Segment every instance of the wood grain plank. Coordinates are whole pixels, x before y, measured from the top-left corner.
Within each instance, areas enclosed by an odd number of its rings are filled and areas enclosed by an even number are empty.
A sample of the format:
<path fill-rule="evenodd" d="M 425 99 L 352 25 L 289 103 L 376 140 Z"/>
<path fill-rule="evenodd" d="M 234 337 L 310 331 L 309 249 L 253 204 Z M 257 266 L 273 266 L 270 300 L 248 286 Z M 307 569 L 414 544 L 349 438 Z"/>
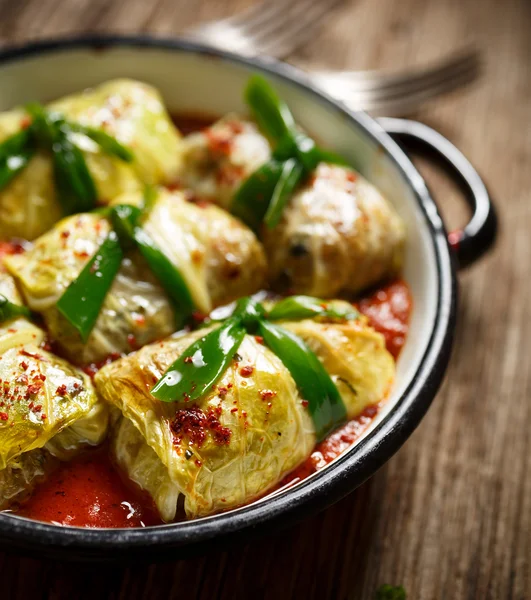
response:
<path fill-rule="evenodd" d="M 473 86 L 426 105 L 416 116 L 446 134 L 470 157 L 484 175 L 500 209 L 502 230 L 496 252 L 461 276 L 461 293 L 455 349 L 445 383 L 426 419 L 395 457 L 364 486 L 325 512 L 287 530 L 253 543 L 181 562 L 116 569 L 76 567 L 15 557 L 8 553 L 0 555 L 1 599 L 47 598 L 56 599 L 91 598 L 166 600 L 170 598 L 345 598 L 371 600 L 377 587 L 385 582 L 405 585 L 411 599 L 523 600 L 531 597 L 531 365 L 531 337 L 529 257 L 531 253 L 531 126 L 531 35 L 531 4 L 525 0 L 496 1 L 351 0 L 320 29 L 312 44 L 291 57 L 291 62 L 307 66 L 359 69 L 394 68 L 427 63 L 466 44 L 478 43 L 486 55 L 485 77 Z M 0 0 L 0 44 L 20 42 L 46 36 L 94 31 L 147 31 L 170 36 L 201 20 L 230 15 L 250 4 L 244 0 L 159 0 L 155 2 L 111 0 Z M 455 188 L 425 161 L 418 161 L 450 224 L 462 223 L 466 214 Z"/>

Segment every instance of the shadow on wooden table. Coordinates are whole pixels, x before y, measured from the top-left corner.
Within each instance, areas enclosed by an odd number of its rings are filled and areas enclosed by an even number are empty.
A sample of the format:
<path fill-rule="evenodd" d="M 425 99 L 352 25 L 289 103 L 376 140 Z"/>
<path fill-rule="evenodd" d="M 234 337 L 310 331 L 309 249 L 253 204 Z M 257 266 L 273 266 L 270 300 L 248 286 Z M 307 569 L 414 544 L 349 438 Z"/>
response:
<path fill-rule="evenodd" d="M 353 592 L 366 566 L 366 549 L 379 508 L 374 478 L 349 496 L 319 515 L 285 531 L 243 546 L 233 547 L 224 552 L 214 552 L 205 556 L 161 565 L 137 565 L 127 568 L 92 565 L 88 566 L 15 557 L 5 554 L 0 556 L 2 598 L 13 600 L 32 598 L 52 598 L 56 600 L 84 598 L 137 600 L 143 598 L 151 600 L 178 598 L 194 599 L 231 598 L 338 598 Z"/>

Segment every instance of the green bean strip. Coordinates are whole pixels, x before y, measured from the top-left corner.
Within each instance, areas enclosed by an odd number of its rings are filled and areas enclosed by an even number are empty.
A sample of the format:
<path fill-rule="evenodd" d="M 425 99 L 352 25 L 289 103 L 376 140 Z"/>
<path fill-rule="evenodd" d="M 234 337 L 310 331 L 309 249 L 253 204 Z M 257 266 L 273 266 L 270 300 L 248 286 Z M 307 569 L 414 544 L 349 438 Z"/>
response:
<path fill-rule="evenodd" d="M 78 277 L 70 284 L 57 303 L 56 307 L 81 335 L 82 341 L 86 342 L 96 322 L 106 296 L 120 267 L 123 258 L 123 254 L 118 235 L 112 230 L 94 255 L 85 266 Z"/>
<path fill-rule="evenodd" d="M 27 307 L 15 304 L 10 301 L 2 294 L 0 294 L 0 324 L 18 317 L 22 317 L 31 318 L 31 312 Z"/>
<path fill-rule="evenodd" d="M 193 401 L 207 394 L 219 380 L 228 367 L 244 338 L 246 331 L 239 317 L 233 316 L 226 321 L 222 326 L 210 332 L 190 346 L 167 370 L 151 391 L 152 395 L 163 402 L 188 401 Z"/>
<path fill-rule="evenodd" d="M 313 421 L 318 442 L 323 440 L 327 435 L 347 418 L 346 408 L 336 386 L 320 361 L 310 348 L 305 344 L 301 338 L 277 325 L 261 320 L 259 326 L 259 330 L 267 346 L 279 357 L 291 374 L 304 400 L 308 402 L 308 409 Z"/>

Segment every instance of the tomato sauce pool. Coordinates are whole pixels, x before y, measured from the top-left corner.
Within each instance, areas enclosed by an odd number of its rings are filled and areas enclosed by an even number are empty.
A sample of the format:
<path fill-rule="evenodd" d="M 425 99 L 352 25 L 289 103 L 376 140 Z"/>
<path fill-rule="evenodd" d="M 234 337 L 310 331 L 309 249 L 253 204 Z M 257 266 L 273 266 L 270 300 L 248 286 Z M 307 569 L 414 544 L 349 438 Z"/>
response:
<path fill-rule="evenodd" d="M 143 527 L 162 523 L 155 508 L 148 498 L 132 484 L 124 483 L 110 461 L 108 447 L 102 446 L 60 466 L 49 475 L 45 482 L 40 484 L 29 499 L 16 513 L 29 518 L 61 525 L 95 528 L 116 528 Z"/>

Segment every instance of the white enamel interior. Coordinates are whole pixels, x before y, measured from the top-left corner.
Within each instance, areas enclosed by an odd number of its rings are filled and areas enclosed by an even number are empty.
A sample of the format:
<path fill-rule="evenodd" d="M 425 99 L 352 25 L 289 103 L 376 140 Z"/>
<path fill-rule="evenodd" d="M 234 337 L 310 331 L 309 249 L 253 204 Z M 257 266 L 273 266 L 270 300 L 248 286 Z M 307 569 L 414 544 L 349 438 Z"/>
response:
<path fill-rule="evenodd" d="M 114 78 L 131 77 L 150 83 L 161 91 L 170 111 L 196 111 L 217 114 L 246 110 L 242 101 L 242 90 L 252 70 L 248 65 L 209 55 L 194 54 L 161 48 L 111 47 L 105 50 L 69 49 L 25 58 L 0 66 L 0 110 L 5 110 L 19 104 L 34 100 L 45 102 Z M 273 75 L 268 76 L 288 103 L 300 124 L 315 135 L 321 143 L 341 153 L 387 196 L 407 223 L 408 233 L 404 276 L 410 287 L 415 301 L 409 337 L 399 360 L 396 383 L 388 403 L 365 435 L 367 435 L 388 412 L 412 379 L 427 348 L 434 325 L 438 294 L 437 269 L 433 245 L 425 217 L 419 207 L 413 191 L 402 172 L 377 143 L 354 121 L 327 103 L 295 84 Z"/>

